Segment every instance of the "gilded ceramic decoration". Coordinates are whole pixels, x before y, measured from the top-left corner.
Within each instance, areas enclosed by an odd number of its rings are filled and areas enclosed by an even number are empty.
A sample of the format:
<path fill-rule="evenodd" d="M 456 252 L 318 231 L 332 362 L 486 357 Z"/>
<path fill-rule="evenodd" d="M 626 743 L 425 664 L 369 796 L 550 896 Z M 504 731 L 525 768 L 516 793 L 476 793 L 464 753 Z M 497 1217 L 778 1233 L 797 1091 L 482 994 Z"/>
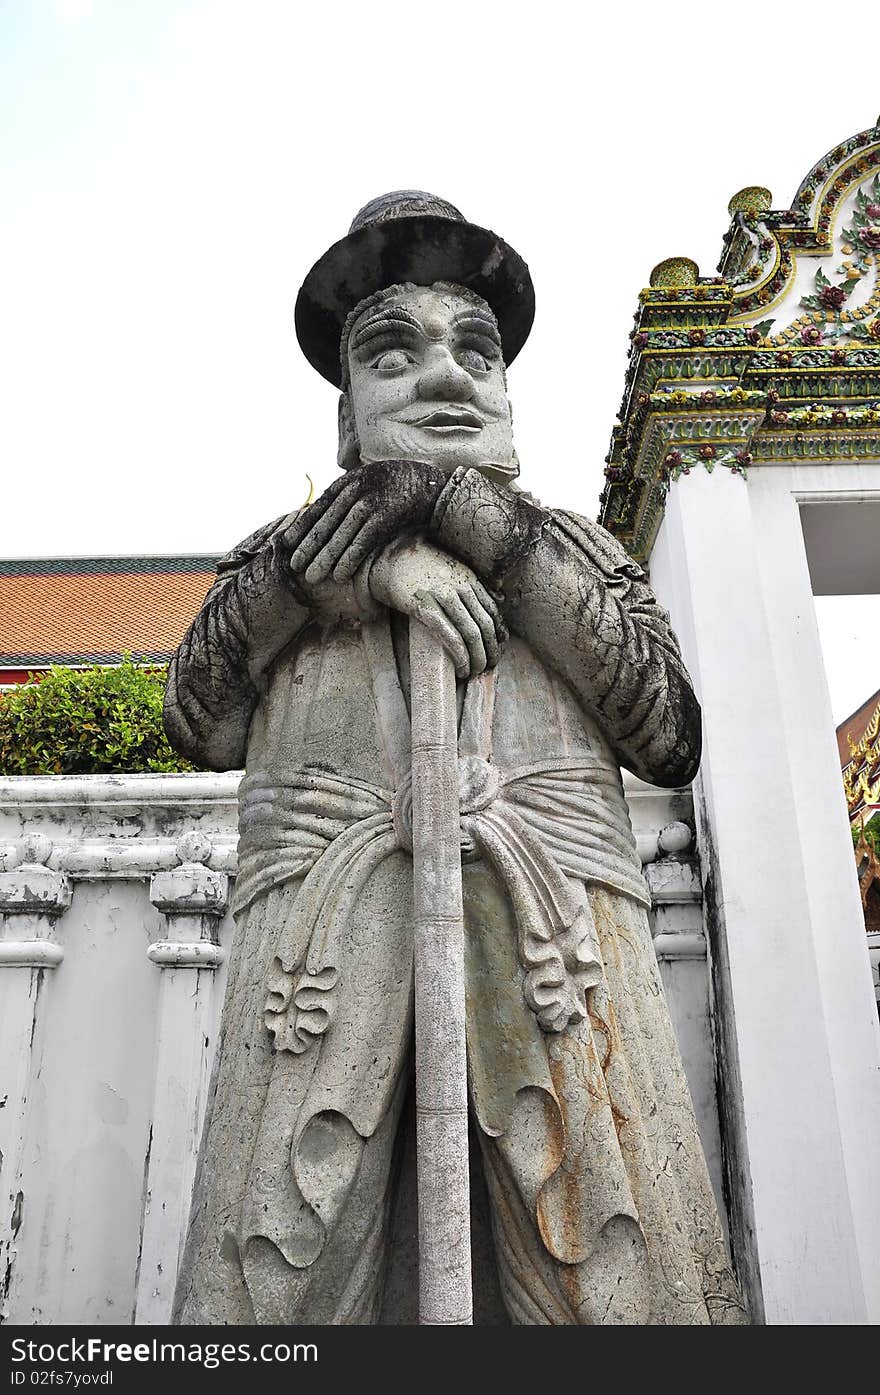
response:
<path fill-rule="evenodd" d="M 880 139 L 877 126 L 846 141 L 815 166 L 798 190 L 791 209 L 751 213 L 735 211 L 718 270 L 734 290 L 733 317 L 749 322 L 783 298 L 801 256 L 829 255 L 833 247 L 835 225 L 845 200 L 855 186 L 864 186 L 868 177 L 880 167 Z"/>
<path fill-rule="evenodd" d="M 723 467 L 745 477 L 750 464 L 791 461 L 829 462 L 880 459 L 880 129 L 872 128 L 839 145 L 814 167 L 797 191 L 793 209 L 769 211 L 770 193 L 753 185 L 731 199 L 732 218 L 717 277 L 700 277 L 695 284 L 667 284 L 684 276 L 674 269 L 688 259 L 674 257 L 654 268 L 651 287 L 640 292 L 619 423 L 613 430 L 599 519 L 639 561 L 649 556 L 670 483 L 698 468 Z M 795 318 L 774 334 L 775 312 L 789 298 L 800 258 L 832 260 L 796 282 L 802 289 Z"/>
<path fill-rule="evenodd" d="M 843 779 L 849 815 L 852 820 L 868 806 L 880 804 L 880 704 L 878 704 L 859 743 L 854 742 L 847 736 L 850 755 L 850 760 L 843 773 Z"/>
<path fill-rule="evenodd" d="M 876 176 L 867 189 L 858 189 L 851 220 L 843 233 L 841 248 L 844 258 L 830 281 L 821 265 L 814 274 L 814 293 L 801 298 L 800 304 L 807 313 L 799 317 L 771 342 L 778 343 L 801 343 L 807 345 L 854 340 L 880 344 L 880 176 Z M 854 303 L 854 292 L 864 288 L 867 280 L 871 291 L 861 304 Z"/>
<path fill-rule="evenodd" d="M 768 211 L 772 208 L 772 195 L 770 191 L 762 186 L 748 186 L 740 191 L 731 198 L 728 205 L 728 212 L 731 217 L 740 212 L 749 217 L 754 217 L 761 213 Z"/>
<path fill-rule="evenodd" d="M 697 263 L 688 258 L 682 257 L 673 257 L 665 260 L 657 265 L 652 272 L 650 278 L 650 286 L 655 287 L 674 287 L 696 285 L 699 278 L 699 269 Z"/>

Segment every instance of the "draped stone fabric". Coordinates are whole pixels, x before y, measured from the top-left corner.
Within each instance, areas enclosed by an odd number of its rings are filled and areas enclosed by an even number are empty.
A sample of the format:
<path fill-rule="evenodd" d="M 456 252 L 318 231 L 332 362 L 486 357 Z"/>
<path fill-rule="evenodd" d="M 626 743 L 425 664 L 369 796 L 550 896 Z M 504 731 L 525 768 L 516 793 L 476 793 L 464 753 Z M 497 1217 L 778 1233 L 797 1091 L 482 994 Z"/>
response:
<path fill-rule="evenodd" d="M 513 636 L 495 673 L 471 680 L 460 692 L 460 797 L 464 884 L 469 1091 L 483 1155 L 502 1294 L 512 1321 L 531 1324 L 728 1323 L 744 1320 L 656 967 L 645 908 L 648 904 L 612 745 L 573 691 L 523 639 Z M 408 848 L 409 744 L 406 673 L 388 616 L 356 624 L 305 628 L 273 667 L 250 723 L 241 805 L 240 869 L 236 897 L 236 933 L 214 1079 L 176 1308 L 177 1321 L 190 1323 L 367 1323 L 377 1321 L 387 1247 L 397 1128 L 412 1063 L 412 867 Z M 193 718 L 181 660 L 171 678 Z"/>
<path fill-rule="evenodd" d="M 518 1073 L 500 1067 L 514 1006 L 504 892 L 482 869 L 468 869 L 465 880 L 471 915 L 468 941 L 468 1039 L 471 1097 L 478 1121 L 502 1293 L 513 1322 L 528 1324 L 730 1324 L 746 1320 L 732 1275 L 678 1050 L 665 1005 L 644 911 L 634 901 L 596 885 L 588 891 L 605 969 L 590 997 L 589 1017 L 557 1036 L 538 1037 L 531 1022 L 517 1018 Z M 512 1089 L 514 1078 L 530 1082 Z"/>

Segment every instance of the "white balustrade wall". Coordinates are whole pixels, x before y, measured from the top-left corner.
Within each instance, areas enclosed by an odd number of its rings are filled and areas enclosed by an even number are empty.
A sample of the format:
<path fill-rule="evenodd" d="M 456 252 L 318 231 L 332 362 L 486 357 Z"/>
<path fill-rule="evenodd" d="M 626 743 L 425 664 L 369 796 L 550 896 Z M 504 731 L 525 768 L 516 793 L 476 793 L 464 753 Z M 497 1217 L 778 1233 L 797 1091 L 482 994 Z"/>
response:
<path fill-rule="evenodd" d="M 236 863 L 236 792 L 239 775 L 17 777 L 0 779 L 0 1322 L 58 1324 L 165 1323 L 169 1318 L 224 990 L 225 966 L 233 930 L 229 904 Z M 659 791 L 627 776 L 626 789 L 639 849 L 654 901 L 655 944 L 716 1190 L 720 1196 L 720 1156 L 699 873 L 693 859 L 691 792 Z"/>

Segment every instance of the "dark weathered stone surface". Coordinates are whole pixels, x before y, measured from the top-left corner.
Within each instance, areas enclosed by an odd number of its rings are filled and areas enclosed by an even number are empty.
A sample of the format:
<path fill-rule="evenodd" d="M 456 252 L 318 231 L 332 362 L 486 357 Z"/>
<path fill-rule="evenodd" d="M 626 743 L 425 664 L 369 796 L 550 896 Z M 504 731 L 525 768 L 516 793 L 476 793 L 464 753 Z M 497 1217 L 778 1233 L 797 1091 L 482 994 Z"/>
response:
<path fill-rule="evenodd" d="M 345 374 L 339 355 L 340 334 L 348 314 L 374 291 L 403 281 L 424 286 L 446 280 L 469 287 L 492 305 L 499 325 L 506 361 L 511 363 L 529 335 L 534 315 L 534 293 L 528 268 L 522 258 L 494 232 L 467 222 L 452 204 L 420 191 L 398 191 L 373 200 L 357 214 L 347 235 L 327 251 L 309 272 L 299 294 L 295 314 L 298 337 L 306 357 L 321 374 L 338 386 Z"/>

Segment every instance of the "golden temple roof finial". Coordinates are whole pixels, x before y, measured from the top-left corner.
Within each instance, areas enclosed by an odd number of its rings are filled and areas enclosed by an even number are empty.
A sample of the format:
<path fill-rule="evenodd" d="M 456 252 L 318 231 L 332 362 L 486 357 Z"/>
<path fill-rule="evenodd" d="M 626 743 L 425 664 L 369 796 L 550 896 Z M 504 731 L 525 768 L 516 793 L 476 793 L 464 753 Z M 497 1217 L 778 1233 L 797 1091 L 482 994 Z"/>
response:
<path fill-rule="evenodd" d="M 696 262 L 686 257 L 678 256 L 665 259 L 655 266 L 651 273 L 649 283 L 652 288 L 663 287 L 676 287 L 697 285 L 699 277 L 699 268 Z"/>
<path fill-rule="evenodd" d="M 749 218 L 770 210 L 772 206 L 772 196 L 771 191 L 762 186 L 747 186 L 733 195 L 728 204 L 728 212 L 732 218 L 736 213 L 742 213 Z"/>

